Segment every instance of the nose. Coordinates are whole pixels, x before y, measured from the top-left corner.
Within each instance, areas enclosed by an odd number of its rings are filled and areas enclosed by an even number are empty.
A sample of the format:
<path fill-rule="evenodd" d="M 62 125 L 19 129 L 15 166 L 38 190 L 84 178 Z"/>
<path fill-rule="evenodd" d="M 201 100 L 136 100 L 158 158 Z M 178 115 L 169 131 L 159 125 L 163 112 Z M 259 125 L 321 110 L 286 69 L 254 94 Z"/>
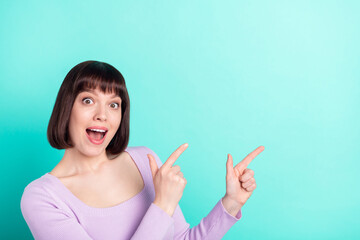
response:
<path fill-rule="evenodd" d="M 101 106 L 99 106 L 96 108 L 96 112 L 94 118 L 95 118 L 94 120 L 106 121 L 107 118 L 106 115 L 105 107 Z"/>

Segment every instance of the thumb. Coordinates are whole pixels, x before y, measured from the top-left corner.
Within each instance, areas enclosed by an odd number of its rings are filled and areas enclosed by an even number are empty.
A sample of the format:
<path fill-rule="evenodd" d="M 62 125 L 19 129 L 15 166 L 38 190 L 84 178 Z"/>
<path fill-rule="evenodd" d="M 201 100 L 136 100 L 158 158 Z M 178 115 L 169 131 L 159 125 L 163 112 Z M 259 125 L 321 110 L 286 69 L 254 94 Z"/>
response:
<path fill-rule="evenodd" d="M 153 178 L 153 180 L 158 170 L 158 167 L 155 159 L 151 154 L 147 154 L 148 158 L 149 158 L 149 162 L 152 175 Z"/>
<path fill-rule="evenodd" d="M 226 164 L 227 176 L 231 177 L 232 178 L 237 178 L 237 175 L 237 174 L 239 174 L 234 172 L 233 163 L 233 159 L 231 155 L 232 154 L 228 154 L 227 162 Z"/>

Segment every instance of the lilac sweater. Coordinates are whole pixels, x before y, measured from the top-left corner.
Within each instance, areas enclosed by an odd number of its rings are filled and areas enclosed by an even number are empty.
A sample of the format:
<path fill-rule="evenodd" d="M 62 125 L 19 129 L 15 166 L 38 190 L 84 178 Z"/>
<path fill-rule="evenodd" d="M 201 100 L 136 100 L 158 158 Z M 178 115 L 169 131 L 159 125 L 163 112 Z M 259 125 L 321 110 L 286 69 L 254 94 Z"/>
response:
<path fill-rule="evenodd" d="M 241 209 L 235 217 L 229 214 L 224 207 L 220 199 L 208 215 L 201 220 L 199 224 L 190 229 L 190 223 L 187 223 L 178 204 L 172 217 L 152 202 L 155 197 L 154 186 L 147 154 L 151 153 L 155 158 L 159 168 L 163 164 L 155 153 L 149 148 L 142 146 L 136 147 L 129 147 L 125 149 L 130 155 L 140 171 L 145 185 L 142 191 L 126 201 L 112 207 L 102 208 L 90 207 L 79 199 L 56 177 L 47 173 L 27 185 L 24 190 L 20 205 L 23 216 L 35 239 L 57 240 L 100 239 L 98 240 L 123 239 L 143 240 L 148 239 L 187 239 L 192 240 L 209 239 L 221 239 L 230 228 L 242 217 Z"/>

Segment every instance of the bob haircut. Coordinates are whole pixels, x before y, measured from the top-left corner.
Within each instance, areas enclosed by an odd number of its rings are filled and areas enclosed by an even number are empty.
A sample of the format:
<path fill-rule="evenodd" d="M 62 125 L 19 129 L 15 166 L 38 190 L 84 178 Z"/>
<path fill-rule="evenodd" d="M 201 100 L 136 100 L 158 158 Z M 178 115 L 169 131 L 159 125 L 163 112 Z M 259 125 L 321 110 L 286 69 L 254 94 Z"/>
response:
<path fill-rule="evenodd" d="M 106 153 L 109 154 L 116 155 L 124 151 L 128 144 L 129 137 L 130 102 L 124 78 L 118 70 L 109 64 L 97 61 L 85 61 L 72 68 L 66 76 L 59 90 L 56 100 L 49 122 L 47 130 L 47 137 L 51 146 L 57 149 L 73 148 L 74 146 L 69 135 L 69 124 L 70 116 L 75 99 L 80 92 L 87 90 L 93 90 L 99 87 L 103 93 L 116 93 L 121 99 L 121 111 L 122 117 L 120 125 L 115 135 L 106 148 Z"/>

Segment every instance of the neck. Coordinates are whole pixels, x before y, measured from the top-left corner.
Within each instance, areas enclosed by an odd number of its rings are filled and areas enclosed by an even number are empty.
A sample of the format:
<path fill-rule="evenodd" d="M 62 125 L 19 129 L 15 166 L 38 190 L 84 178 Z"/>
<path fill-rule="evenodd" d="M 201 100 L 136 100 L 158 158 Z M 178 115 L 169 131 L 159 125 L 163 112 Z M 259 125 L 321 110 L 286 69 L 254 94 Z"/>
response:
<path fill-rule="evenodd" d="M 80 152 L 75 148 L 66 149 L 63 157 L 60 163 L 64 168 L 62 169 L 67 169 L 67 174 L 72 176 L 76 175 L 93 174 L 98 173 L 102 167 L 111 161 L 109 157 L 104 150 L 100 155 L 96 155 L 92 156 L 85 155 Z"/>

